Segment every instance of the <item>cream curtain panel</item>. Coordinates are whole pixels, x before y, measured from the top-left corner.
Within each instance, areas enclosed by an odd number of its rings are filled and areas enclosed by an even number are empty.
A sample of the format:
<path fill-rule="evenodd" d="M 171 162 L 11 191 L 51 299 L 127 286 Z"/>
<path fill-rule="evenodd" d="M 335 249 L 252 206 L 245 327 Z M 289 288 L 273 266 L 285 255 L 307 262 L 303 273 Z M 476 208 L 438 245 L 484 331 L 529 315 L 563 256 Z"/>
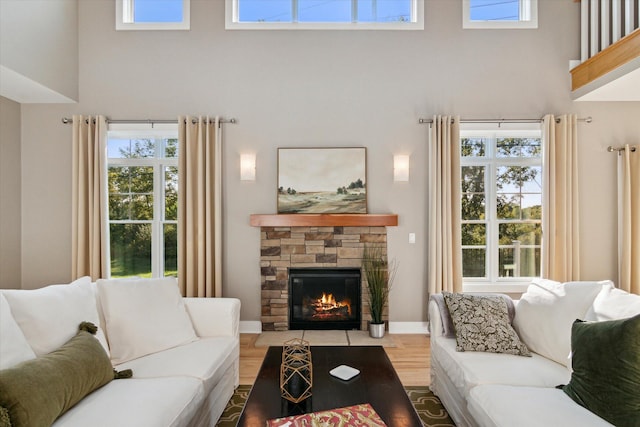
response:
<path fill-rule="evenodd" d="M 219 118 L 181 116 L 178 120 L 179 126 L 179 170 L 178 221 L 178 282 L 184 297 L 222 297 L 221 222 L 221 186 L 222 144 Z"/>
<path fill-rule="evenodd" d="M 563 282 L 580 280 L 579 225 L 579 219 L 577 139 L 577 115 L 564 115 L 556 117 L 552 115 L 545 115 L 543 122 L 543 134 L 544 172 L 543 183 L 544 204 L 546 210 L 543 216 L 542 269 L 542 277 Z"/>
<path fill-rule="evenodd" d="M 444 291 L 453 292 L 462 292 L 461 212 L 460 203 L 461 193 L 460 142 L 459 117 L 445 116 L 434 116 L 430 131 L 430 137 L 428 155 L 429 172 L 428 199 L 429 218 L 428 227 L 429 232 L 428 255 L 428 291 L 430 295 Z"/>
<path fill-rule="evenodd" d="M 631 145 L 626 145 L 620 152 L 618 168 L 619 174 L 619 222 L 619 287 L 623 290 L 640 295 L 640 154 L 637 150 L 633 153 Z"/>
<path fill-rule="evenodd" d="M 83 276 L 90 276 L 94 281 L 105 276 L 107 270 L 108 248 L 108 228 L 106 153 L 107 127 L 105 116 L 90 116 L 74 115 L 72 130 L 72 244 L 72 275 L 74 279 Z"/>

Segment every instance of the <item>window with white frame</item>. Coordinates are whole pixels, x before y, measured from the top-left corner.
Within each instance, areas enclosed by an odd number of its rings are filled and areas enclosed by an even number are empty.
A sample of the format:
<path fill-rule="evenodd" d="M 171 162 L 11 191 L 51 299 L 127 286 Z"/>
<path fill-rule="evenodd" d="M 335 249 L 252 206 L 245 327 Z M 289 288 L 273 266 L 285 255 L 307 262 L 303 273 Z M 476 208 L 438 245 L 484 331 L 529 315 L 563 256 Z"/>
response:
<path fill-rule="evenodd" d="M 190 0 L 115 0 L 116 4 L 116 30 L 190 30 Z"/>
<path fill-rule="evenodd" d="M 226 29 L 233 29 L 397 29 L 424 29 L 423 13 L 424 7 L 424 0 L 226 0 Z"/>
<path fill-rule="evenodd" d="M 466 289 L 497 285 L 515 284 L 541 275 L 541 252 L 543 201 L 542 171 L 543 167 L 541 130 L 461 130 L 461 221 L 463 279 Z"/>
<path fill-rule="evenodd" d="M 155 124 L 153 129 L 131 129 L 131 125 L 123 125 L 109 124 L 107 147 L 108 155 L 108 192 L 110 267 L 110 277 L 127 277 L 131 276 L 152 277 L 177 276 L 178 145 L 177 132 L 177 125 L 161 125 Z"/>
<path fill-rule="evenodd" d="M 491 29 L 522 29 L 537 28 L 537 16 L 538 0 L 463 0 L 463 28 L 476 29 L 482 28 Z"/>

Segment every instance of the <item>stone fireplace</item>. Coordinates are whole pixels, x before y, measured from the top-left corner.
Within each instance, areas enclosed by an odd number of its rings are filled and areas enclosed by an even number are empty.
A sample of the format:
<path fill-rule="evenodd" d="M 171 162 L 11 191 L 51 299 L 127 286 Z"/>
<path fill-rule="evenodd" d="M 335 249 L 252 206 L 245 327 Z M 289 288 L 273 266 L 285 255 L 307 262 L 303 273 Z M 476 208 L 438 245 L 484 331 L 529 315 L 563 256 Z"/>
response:
<path fill-rule="evenodd" d="M 397 225 L 397 215 L 252 215 L 251 225 L 260 226 L 261 232 L 261 253 L 260 260 L 261 282 L 261 319 L 263 331 L 278 331 L 289 330 L 289 269 L 355 268 L 360 270 L 365 245 L 383 245 L 385 256 L 387 248 L 387 225 Z M 362 287 L 360 306 L 361 312 L 359 329 L 365 330 L 370 319 L 364 273 L 360 283 Z M 324 225 L 330 217 L 329 223 L 344 222 L 348 224 L 353 223 L 356 217 L 363 218 L 363 223 L 372 225 L 358 226 L 344 225 Z M 291 226 L 284 225 L 288 218 L 293 218 Z M 384 320 L 388 322 L 388 307 L 384 314 Z M 312 225 L 315 221 L 321 225 Z M 385 217 L 382 222 L 378 217 Z M 312 220 L 300 220 L 304 218 Z"/>

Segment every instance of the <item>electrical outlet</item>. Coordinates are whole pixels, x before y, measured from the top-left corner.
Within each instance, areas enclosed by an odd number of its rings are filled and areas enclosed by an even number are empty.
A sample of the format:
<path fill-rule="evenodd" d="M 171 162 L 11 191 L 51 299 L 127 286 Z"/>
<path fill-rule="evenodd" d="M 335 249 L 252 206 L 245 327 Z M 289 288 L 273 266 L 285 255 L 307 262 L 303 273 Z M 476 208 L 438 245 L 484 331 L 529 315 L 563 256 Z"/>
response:
<path fill-rule="evenodd" d="M 414 233 L 409 233 L 409 243 L 411 244 L 415 244 L 416 242 L 416 234 Z"/>

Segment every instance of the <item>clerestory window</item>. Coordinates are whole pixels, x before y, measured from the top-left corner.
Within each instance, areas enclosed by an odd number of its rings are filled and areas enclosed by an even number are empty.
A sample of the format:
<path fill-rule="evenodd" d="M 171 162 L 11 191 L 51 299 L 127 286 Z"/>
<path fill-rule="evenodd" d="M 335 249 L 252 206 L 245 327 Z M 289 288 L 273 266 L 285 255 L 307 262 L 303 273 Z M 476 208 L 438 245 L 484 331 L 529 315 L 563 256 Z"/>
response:
<path fill-rule="evenodd" d="M 115 0 L 116 4 L 116 30 L 190 30 L 190 0 Z"/>
<path fill-rule="evenodd" d="M 424 29 L 423 16 L 424 0 L 226 0 L 226 29 L 255 29 L 260 30 L 273 29 Z"/>
<path fill-rule="evenodd" d="M 541 264 L 543 200 L 542 179 L 543 163 L 541 130 L 461 130 L 461 223 L 463 276 L 465 289 L 472 290 L 475 286 L 512 285 L 541 275 Z"/>
<path fill-rule="evenodd" d="M 474 29 L 484 28 L 487 29 L 524 29 L 537 28 L 537 14 L 538 0 L 463 0 L 463 28 Z"/>

